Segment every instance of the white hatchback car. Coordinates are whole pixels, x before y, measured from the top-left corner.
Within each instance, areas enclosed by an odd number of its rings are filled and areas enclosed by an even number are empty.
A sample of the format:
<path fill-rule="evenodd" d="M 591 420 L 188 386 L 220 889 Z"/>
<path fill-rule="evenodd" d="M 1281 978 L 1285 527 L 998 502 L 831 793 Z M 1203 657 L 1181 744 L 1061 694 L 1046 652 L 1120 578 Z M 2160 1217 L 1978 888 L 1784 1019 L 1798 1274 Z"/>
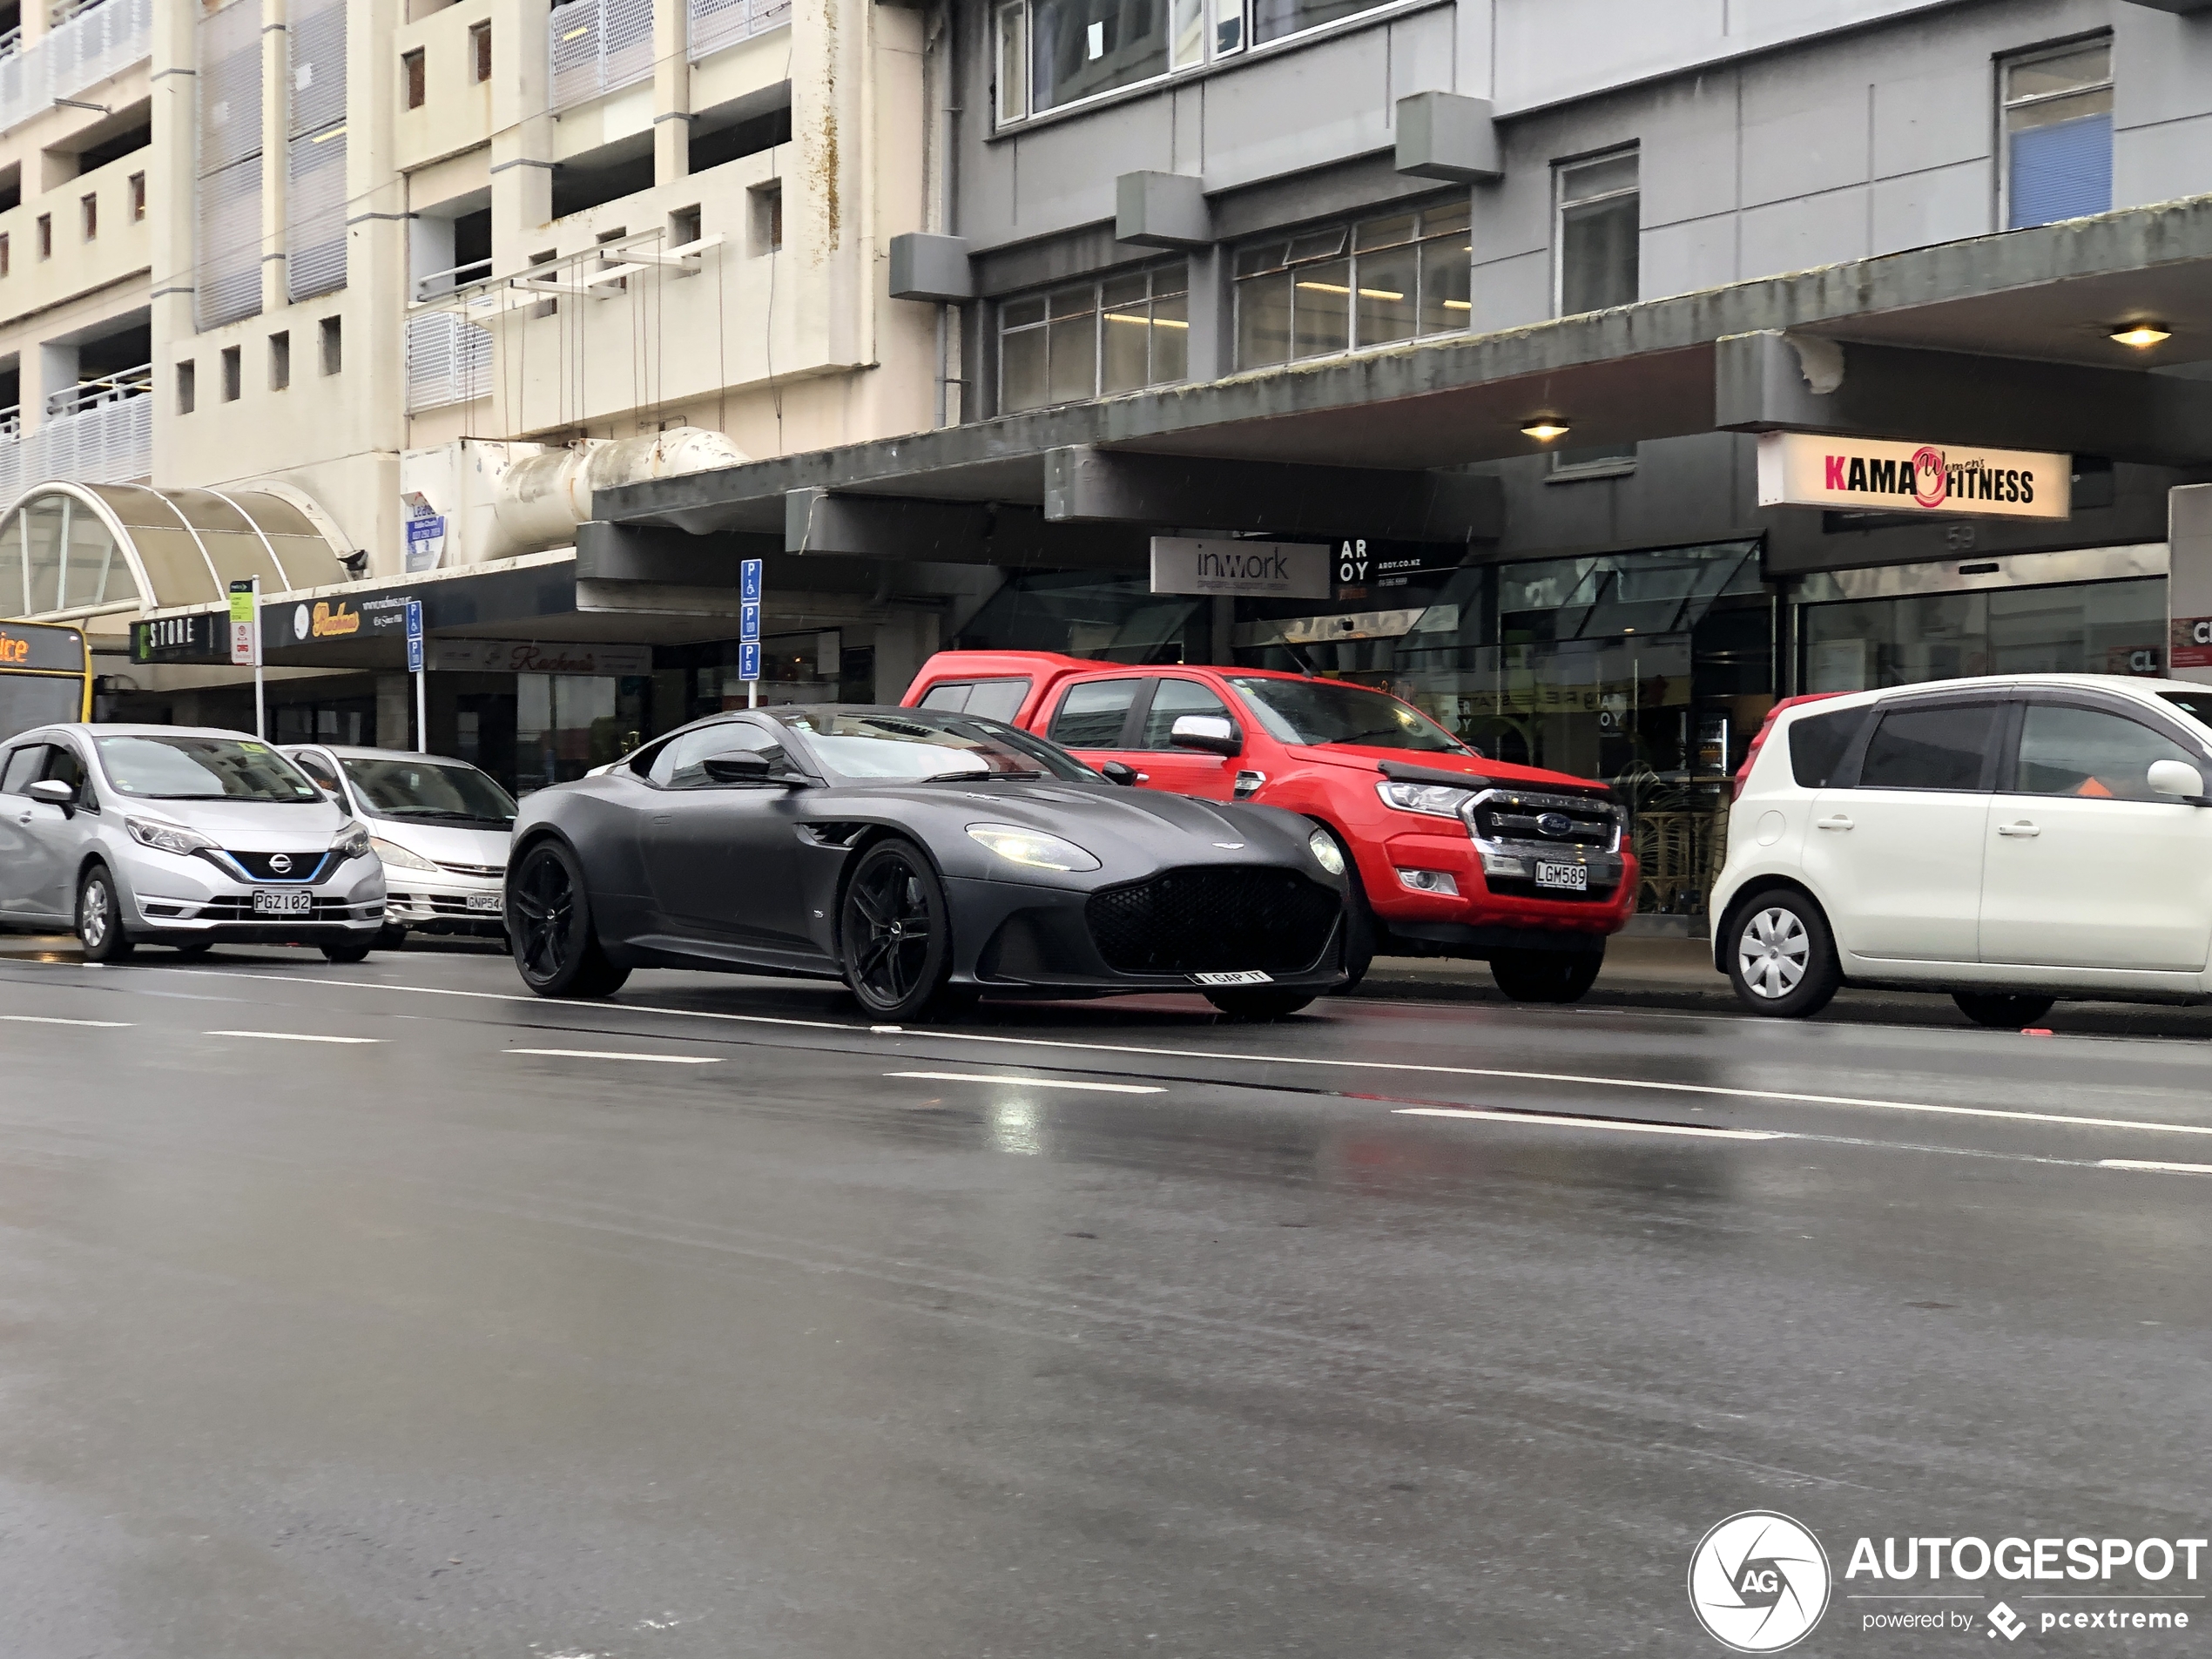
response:
<path fill-rule="evenodd" d="M 2033 675 L 1935 683 L 1817 700 L 1780 710 L 1749 767 L 1730 819 L 1728 858 L 1711 894 L 1716 962 L 1752 1010 L 1785 1017 L 1814 1014 L 1845 983 L 1950 992 L 1970 1019 L 1997 1028 L 2029 1024 L 2060 998 L 2184 1001 L 2212 997 L 2212 687 L 2114 676 Z"/>
<path fill-rule="evenodd" d="M 505 938 L 503 910 L 505 869 L 517 805 L 495 779 L 467 761 L 419 753 L 321 745 L 287 745 L 282 752 L 309 775 L 331 799 L 366 825 L 384 869 L 388 890 L 384 946 L 401 944 L 408 931 Z"/>

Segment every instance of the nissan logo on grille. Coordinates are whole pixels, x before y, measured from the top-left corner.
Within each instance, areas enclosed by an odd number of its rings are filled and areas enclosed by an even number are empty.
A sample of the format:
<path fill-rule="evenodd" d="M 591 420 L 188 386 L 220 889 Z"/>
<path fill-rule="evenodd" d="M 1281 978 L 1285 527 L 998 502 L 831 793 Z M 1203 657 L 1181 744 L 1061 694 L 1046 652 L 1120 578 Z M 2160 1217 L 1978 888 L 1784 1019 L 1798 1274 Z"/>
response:
<path fill-rule="evenodd" d="M 1536 817 L 1536 826 L 1545 835 L 1555 838 L 1567 835 L 1574 826 L 1572 819 L 1566 813 L 1556 812 L 1546 812 Z"/>
<path fill-rule="evenodd" d="M 271 856 L 268 861 L 269 867 L 273 873 L 281 875 L 288 873 L 292 869 L 293 860 L 289 855 L 280 853 Z"/>

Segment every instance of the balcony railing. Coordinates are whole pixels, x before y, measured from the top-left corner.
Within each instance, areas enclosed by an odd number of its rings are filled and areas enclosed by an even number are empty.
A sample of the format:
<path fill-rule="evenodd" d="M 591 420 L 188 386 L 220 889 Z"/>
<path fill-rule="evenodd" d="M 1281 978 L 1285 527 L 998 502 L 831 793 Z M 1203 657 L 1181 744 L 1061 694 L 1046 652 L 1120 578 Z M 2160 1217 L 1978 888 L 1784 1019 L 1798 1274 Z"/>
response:
<path fill-rule="evenodd" d="M 42 41 L 0 58 L 0 131 L 12 128 L 32 116 L 119 72 L 150 56 L 153 0 L 98 0 L 57 23 Z"/>
<path fill-rule="evenodd" d="M 725 47 L 790 22 L 792 0 L 687 0 L 689 57 L 695 61 Z"/>
<path fill-rule="evenodd" d="M 5 500 L 27 485 L 50 480 L 90 482 L 124 482 L 144 479 L 151 473 L 152 368 L 150 364 L 74 387 L 48 397 L 44 423 L 28 435 L 21 433 L 19 409 L 0 412 L 0 500 Z"/>
<path fill-rule="evenodd" d="M 469 287 L 488 279 L 492 272 L 492 259 L 487 258 L 417 278 L 415 285 L 414 299 L 417 303 L 449 296 L 462 287 Z"/>
<path fill-rule="evenodd" d="M 558 111 L 649 78 L 653 71 L 652 0 L 570 0 L 549 10 L 549 48 L 553 108 Z"/>

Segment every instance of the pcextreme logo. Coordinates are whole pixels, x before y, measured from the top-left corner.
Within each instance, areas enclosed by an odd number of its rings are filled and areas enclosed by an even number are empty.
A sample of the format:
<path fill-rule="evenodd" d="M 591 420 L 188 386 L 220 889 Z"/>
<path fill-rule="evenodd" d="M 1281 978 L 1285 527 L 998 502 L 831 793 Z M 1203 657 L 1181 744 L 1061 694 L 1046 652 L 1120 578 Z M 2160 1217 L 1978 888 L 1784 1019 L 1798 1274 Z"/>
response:
<path fill-rule="evenodd" d="M 1757 1654 L 1779 1652 L 1811 1633 L 1828 1605 L 1832 1580 L 1826 1554 L 1812 1533 L 1796 1521 L 1774 1512 L 1753 1510 L 1731 1516 L 1708 1531 L 1692 1554 L 1688 1588 L 1693 1610 L 1708 1634 L 1734 1651 Z"/>

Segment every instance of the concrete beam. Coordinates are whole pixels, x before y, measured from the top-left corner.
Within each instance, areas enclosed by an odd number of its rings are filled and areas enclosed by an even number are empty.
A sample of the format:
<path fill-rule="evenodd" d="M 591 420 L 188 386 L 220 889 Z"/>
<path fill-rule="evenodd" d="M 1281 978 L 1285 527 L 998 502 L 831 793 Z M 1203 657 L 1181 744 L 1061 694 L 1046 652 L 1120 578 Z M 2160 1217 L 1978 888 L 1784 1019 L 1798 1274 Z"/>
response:
<path fill-rule="evenodd" d="M 579 526 L 576 538 L 578 580 L 624 581 L 708 588 L 738 585 L 742 559 L 782 555 L 782 539 L 771 536 L 735 534 L 693 535 L 682 530 L 592 521 Z"/>
<path fill-rule="evenodd" d="M 2123 369 L 1795 337 L 1766 330 L 1720 339 L 1715 352 L 1715 425 L 1736 431 L 1792 430 L 2096 455 L 2153 465 L 2191 466 L 2212 460 L 2212 383 Z"/>
<path fill-rule="evenodd" d="M 1136 172 L 1116 177 L 1116 240 L 1136 245 L 1176 248 L 1205 246 L 1213 241 L 1210 212 L 1197 177 L 1170 172 Z"/>
<path fill-rule="evenodd" d="M 1399 99 L 1395 108 L 1396 140 L 1393 170 L 1402 174 L 1457 182 L 1490 182 L 1503 178 L 1504 165 L 1494 125 L 1491 101 L 1432 90 Z"/>
<path fill-rule="evenodd" d="M 1502 489 L 1497 477 L 1468 474 L 1323 467 L 1106 450 L 1086 446 L 1051 449 L 1045 456 L 1045 518 L 1049 521 L 1116 522 L 1146 527 L 1359 536 L 1379 540 L 1456 543 L 1499 538 L 1503 529 Z"/>
<path fill-rule="evenodd" d="M 787 494 L 786 548 L 791 555 L 858 556 L 893 561 L 1142 570 L 1149 556 L 1149 531 L 1123 525 L 1049 525 L 1035 509 L 1000 503 L 955 502 L 838 493 L 822 489 L 799 489 Z"/>

